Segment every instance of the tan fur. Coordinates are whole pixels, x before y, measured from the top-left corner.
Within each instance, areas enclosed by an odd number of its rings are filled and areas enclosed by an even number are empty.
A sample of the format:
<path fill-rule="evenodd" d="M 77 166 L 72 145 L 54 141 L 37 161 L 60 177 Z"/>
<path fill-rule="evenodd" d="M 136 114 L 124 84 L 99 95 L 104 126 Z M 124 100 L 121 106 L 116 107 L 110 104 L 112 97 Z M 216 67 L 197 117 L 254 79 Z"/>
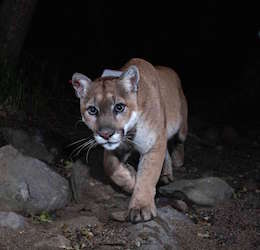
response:
<path fill-rule="evenodd" d="M 172 169 L 172 164 L 176 167 L 183 165 L 184 153 L 184 149 L 183 144 L 186 138 L 187 132 L 187 105 L 185 97 L 182 90 L 180 81 L 177 75 L 172 69 L 165 67 L 155 67 L 145 60 L 139 59 L 131 59 L 120 71 L 127 72 L 133 65 L 138 69 L 139 75 L 135 74 L 133 78 L 128 77 L 122 79 L 111 77 L 100 78 L 90 83 L 86 90 L 86 94 L 81 96 L 81 111 L 83 119 L 88 126 L 94 133 L 95 137 L 106 148 L 110 139 L 119 140 L 121 144 L 114 149 L 105 150 L 104 157 L 104 167 L 106 172 L 114 182 L 132 195 L 129 206 L 129 220 L 133 222 L 146 221 L 151 219 L 156 216 L 156 209 L 154 198 L 156 192 L 155 187 L 161 175 L 161 181 L 168 182 L 173 180 Z M 132 148 L 134 148 L 140 152 L 140 158 L 137 173 L 130 166 L 125 163 Z M 104 127 L 109 127 L 114 131 L 114 135 L 106 141 L 98 136 L 99 130 Z M 172 158 L 167 148 L 167 140 L 176 135 L 178 142 L 172 153 Z M 118 115 L 113 114 L 111 110 L 117 102 L 125 103 L 126 107 L 124 111 Z M 89 105 L 96 105 L 99 109 L 99 113 L 96 117 L 90 116 L 86 110 Z M 132 79 L 138 79 L 137 90 L 128 91 L 131 87 Z M 130 129 L 124 135 L 124 128 L 128 128 L 126 124 L 130 125 Z M 132 73 L 136 71 L 134 70 L 128 74 L 132 77 Z M 132 122 L 128 122 L 132 116 Z M 131 136 L 131 140 L 126 138 Z M 132 115 L 135 111 L 136 116 Z"/>

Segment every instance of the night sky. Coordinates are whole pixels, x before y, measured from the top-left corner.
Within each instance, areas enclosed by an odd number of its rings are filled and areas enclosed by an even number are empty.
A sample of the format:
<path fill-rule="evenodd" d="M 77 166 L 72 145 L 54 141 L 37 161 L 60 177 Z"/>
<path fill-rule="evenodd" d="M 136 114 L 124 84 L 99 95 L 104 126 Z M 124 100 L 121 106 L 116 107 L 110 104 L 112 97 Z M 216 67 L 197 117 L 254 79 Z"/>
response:
<path fill-rule="evenodd" d="M 119 68 L 132 57 L 140 57 L 148 60 L 153 64 L 159 64 L 172 67 L 177 71 L 182 80 L 184 89 L 189 96 L 200 91 L 209 92 L 215 89 L 232 93 L 233 89 L 238 89 L 243 85 L 242 80 L 244 73 L 250 65 L 259 65 L 260 55 L 260 40 L 257 34 L 260 30 L 259 9 L 249 1 L 240 3 L 234 1 L 221 3 L 214 0 L 192 1 L 160 1 L 127 1 L 62 1 L 39 1 L 25 45 L 25 50 L 37 58 L 47 60 L 49 64 L 56 65 L 62 74 L 61 80 L 69 79 L 74 71 L 81 72 L 92 78 L 99 76 L 104 68 Z"/>

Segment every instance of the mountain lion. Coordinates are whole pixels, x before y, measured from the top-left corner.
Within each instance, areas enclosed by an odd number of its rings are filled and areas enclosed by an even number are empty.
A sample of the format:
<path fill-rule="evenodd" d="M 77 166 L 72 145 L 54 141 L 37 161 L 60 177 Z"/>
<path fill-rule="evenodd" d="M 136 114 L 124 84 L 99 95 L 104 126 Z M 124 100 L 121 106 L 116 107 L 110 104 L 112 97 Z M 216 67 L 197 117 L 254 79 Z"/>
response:
<path fill-rule="evenodd" d="M 160 66 L 154 66 L 142 59 L 135 58 L 130 60 L 120 71 L 105 71 L 101 77 L 93 81 L 83 74 L 75 73 L 72 77 L 72 84 L 77 95 L 80 99 L 80 109 L 83 121 L 93 132 L 96 142 L 104 147 L 104 170 L 116 184 L 126 191 L 132 193 L 128 213 L 128 219 L 133 223 L 149 220 L 156 216 L 155 196 L 157 183 L 160 177 L 163 182 L 173 181 L 172 165 L 178 167 L 183 165 L 184 155 L 184 144 L 187 134 L 187 103 L 181 87 L 180 79 L 172 69 Z M 140 153 L 140 157 L 137 172 L 129 165 L 125 163 L 133 148 Z M 171 156 L 167 146 L 167 141 L 175 136 L 177 140 Z"/>

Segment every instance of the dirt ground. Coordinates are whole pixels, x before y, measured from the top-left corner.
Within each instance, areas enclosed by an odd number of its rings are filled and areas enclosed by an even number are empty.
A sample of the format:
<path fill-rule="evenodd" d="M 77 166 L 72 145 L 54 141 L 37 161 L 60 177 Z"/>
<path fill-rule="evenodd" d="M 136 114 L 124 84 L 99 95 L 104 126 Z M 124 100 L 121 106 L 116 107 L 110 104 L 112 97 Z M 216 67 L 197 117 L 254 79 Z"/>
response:
<path fill-rule="evenodd" d="M 177 239 L 181 249 L 215 249 L 246 250 L 260 249 L 260 179 L 259 175 L 260 169 L 260 127 L 253 127 L 241 136 L 239 129 L 216 127 L 211 124 L 205 123 L 198 119 L 191 119 L 191 131 L 186 144 L 185 168 L 176 170 L 174 174 L 176 179 L 185 178 L 189 179 L 207 176 L 217 176 L 227 181 L 235 190 L 234 197 L 227 202 L 216 207 L 201 207 L 188 203 L 188 209 L 184 212 L 176 205 L 174 200 L 157 196 L 157 206 L 170 205 L 184 213 L 195 223 L 191 225 L 177 225 Z M 35 247 L 35 243 L 47 239 L 54 238 L 58 235 L 70 240 L 73 244 L 71 248 L 63 249 L 138 249 L 140 245 L 129 242 L 126 230 L 127 223 L 114 221 L 110 215 L 113 209 L 126 209 L 129 197 L 123 194 L 118 189 L 112 188 L 109 181 L 105 176 L 102 169 L 102 151 L 99 147 L 90 151 L 88 162 L 93 177 L 88 182 L 88 195 L 78 203 L 73 201 L 63 210 L 54 212 L 46 222 L 34 217 L 27 217 L 28 224 L 25 229 L 16 231 L 0 227 L 0 250 L 35 249 L 57 249 L 53 246 L 41 246 Z M 65 176 L 70 174 L 63 167 L 65 161 L 70 160 L 71 148 L 64 147 L 72 142 L 89 134 L 84 125 L 80 124 L 75 125 L 79 117 L 74 108 L 69 119 L 63 120 L 54 113 L 44 117 L 33 118 L 24 114 L 22 123 L 16 115 L 6 116 L 3 112 L 0 126 L 36 127 L 42 129 L 50 138 L 49 143 L 57 144 L 57 140 L 62 151 L 57 158 L 54 168 Z M 80 216 L 89 217 L 90 222 L 93 218 L 96 223 L 85 224 L 84 228 L 80 226 Z M 70 228 L 66 226 L 72 218 L 79 218 L 79 223 L 75 222 Z M 86 152 L 76 157 L 84 159 Z"/>

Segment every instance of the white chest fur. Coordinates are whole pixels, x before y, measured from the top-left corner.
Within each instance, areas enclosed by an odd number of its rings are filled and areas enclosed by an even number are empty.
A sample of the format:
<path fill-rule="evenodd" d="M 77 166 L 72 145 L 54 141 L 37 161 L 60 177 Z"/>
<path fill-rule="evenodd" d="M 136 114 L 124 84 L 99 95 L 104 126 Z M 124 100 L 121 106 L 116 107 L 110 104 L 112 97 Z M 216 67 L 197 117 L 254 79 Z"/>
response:
<path fill-rule="evenodd" d="M 141 118 L 140 118 L 136 127 L 136 134 L 134 140 L 135 147 L 139 152 L 143 154 L 149 151 L 154 144 L 156 139 L 156 135 L 154 131 L 151 130 L 146 122 Z"/>
<path fill-rule="evenodd" d="M 173 122 L 167 125 L 167 138 L 169 139 L 175 135 L 178 131 L 180 127 L 181 121 L 180 123 L 180 119 L 181 118 L 177 119 L 177 122 Z"/>

